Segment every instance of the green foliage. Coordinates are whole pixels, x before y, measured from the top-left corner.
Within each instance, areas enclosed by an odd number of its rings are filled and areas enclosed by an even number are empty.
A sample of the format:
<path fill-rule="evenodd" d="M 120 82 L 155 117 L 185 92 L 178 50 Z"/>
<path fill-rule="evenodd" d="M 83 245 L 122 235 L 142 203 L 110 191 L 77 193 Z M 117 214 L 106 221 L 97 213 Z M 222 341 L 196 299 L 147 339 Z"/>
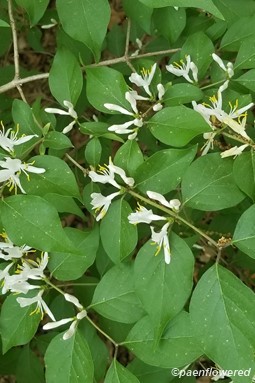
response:
<path fill-rule="evenodd" d="M 65 32 L 75 40 L 77 40 L 85 44 L 90 49 L 94 56 L 96 61 L 99 61 L 102 44 L 105 37 L 107 27 L 110 17 L 110 8 L 107 0 L 98 0 L 96 4 L 93 0 L 72 0 L 64 3 L 60 0 L 58 0 L 56 4 L 59 17 Z"/>
<path fill-rule="evenodd" d="M 255 2 L 234 0 L 72 0 L 51 2 L 47 0 L 7 0 L 0 4 L 0 113 L 0 272 L 1 292 L 0 332 L 1 336 L 0 377 L 14 376 L 18 383 L 156 383 L 195 383 L 199 373 L 220 372 L 216 378 L 237 383 L 249 383 L 255 379 L 255 306 L 254 298 L 255 244 L 255 135 L 254 131 L 255 59 L 254 27 Z"/>
<path fill-rule="evenodd" d="M 57 335 L 51 342 L 45 355 L 46 373 L 46 383 L 54 383 L 59 379 L 66 383 L 70 383 L 74 381 L 74 378 L 77 382 L 84 382 L 93 383 L 94 366 L 92 357 L 86 340 L 81 332 L 78 329 L 75 334 L 71 339 L 63 340 L 63 334 Z"/>

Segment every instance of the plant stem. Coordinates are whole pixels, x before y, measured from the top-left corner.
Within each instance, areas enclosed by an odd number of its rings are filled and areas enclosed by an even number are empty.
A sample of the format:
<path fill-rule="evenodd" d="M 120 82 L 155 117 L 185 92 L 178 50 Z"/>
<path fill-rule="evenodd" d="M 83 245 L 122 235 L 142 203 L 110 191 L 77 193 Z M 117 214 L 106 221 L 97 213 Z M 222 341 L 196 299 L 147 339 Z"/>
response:
<path fill-rule="evenodd" d="M 15 73 L 13 81 L 15 81 L 15 86 L 19 92 L 21 97 L 23 101 L 27 103 L 27 101 L 23 92 L 21 88 L 21 85 L 19 81 L 20 77 L 19 58 L 18 44 L 16 27 L 15 20 L 13 14 L 12 0 L 8 0 L 8 9 L 10 24 L 12 32 L 13 43 L 14 59 L 14 63 Z"/>
<path fill-rule="evenodd" d="M 119 348 L 117 347 L 119 346 L 117 342 L 116 342 L 106 333 L 98 326 L 96 325 L 90 317 L 86 316 L 86 318 L 95 329 L 111 342 L 115 347 L 115 348 Z"/>
<path fill-rule="evenodd" d="M 77 167 L 85 174 L 83 175 L 87 175 L 88 172 L 86 171 L 88 170 L 83 167 L 70 156 L 70 155 L 66 153 L 65 156 Z"/>

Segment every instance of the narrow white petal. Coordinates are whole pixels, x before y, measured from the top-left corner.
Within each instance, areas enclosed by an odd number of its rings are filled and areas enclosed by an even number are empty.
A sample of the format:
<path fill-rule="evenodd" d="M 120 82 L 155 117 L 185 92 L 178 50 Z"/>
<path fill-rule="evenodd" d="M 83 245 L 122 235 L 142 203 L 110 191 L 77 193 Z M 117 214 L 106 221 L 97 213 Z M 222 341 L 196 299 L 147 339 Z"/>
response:
<path fill-rule="evenodd" d="M 78 321 L 77 323 L 77 320 L 73 322 L 68 330 L 64 333 L 63 338 L 63 340 L 66 340 L 70 338 L 74 335 L 77 325 Z"/>
<path fill-rule="evenodd" d="M 46 324 L 42 327 L 44 331 L 45 330 L 48 330 L 56 328 L 68 323 L 74 321 L 74 318 L 64 318 L 66 319 L 58 320 L 60 321 L 50 322 Z"/>
<path fill-rule="evenodd" d="M 212 55 L 213 60 L 225 71 L 227 71 L 227 69 L 223 61 L 219 56 L 214 53 Z"/>
<path fill-rule="evenodd" d="M 151 191 L 147 191 L 147 193 L 148 197 L 159 202 L 163 205 L 167 207 L 169 207 L 169 203 L 162 194 L 155 192 Z"/>
<path fill-rule="evenodd" d="M 135 114 L 139 113 L 138 112 L 138 110 L 136 104 L 136 100 L 134 96 L 133 98 L 132 92 L 126 92 L 125 95 L 126 100 L 130 103 L 131 107 Z"/>
<path fill-rule="evenodd" d="M 77 314 L 77 319 L 80 320 L 81 320 L 87 316 L 87 311 L 85 310 L 83 310 Z"/>
<path fill-rule="evenodd" d="M 192 76 L 193 76 L 195 82 L 198 82 L 198 69 L 194 62 L 191 62 L 190 64 L 190 68 L 192 72 Z"/>
<path fill-rule="evenodd" d="M 105 103 L 104 106 L 107 109 L 112 111 L 116 111 L 122 113 L 120 114 L 131 115 L 132 117 L 133 113 L 127 110 L 120 106 L 115 104 Z"/>
<path fill-rule="evenodd" d="M 64 128 L 62 132 L 64 134 L 66 134 L 71 131 L 74 126 L 76 122 L 75 120 L 73 121 Z"/>
<path fill-rule="evenodd" d="M 77 308 L 82 309 L 83 309 L 83 307 L 80 303 L 78 299 L 74 296 L 70 294 L 66 293 L 64 295 L 65 300 L 74 304 Z"/>
<path fill-rule="evenodd" d="M 45 112 L 50 113 L 64 115 L 68 115 L 70 114 L 66 111 L 56 108 L 47 108 L 46 107 Z"/>

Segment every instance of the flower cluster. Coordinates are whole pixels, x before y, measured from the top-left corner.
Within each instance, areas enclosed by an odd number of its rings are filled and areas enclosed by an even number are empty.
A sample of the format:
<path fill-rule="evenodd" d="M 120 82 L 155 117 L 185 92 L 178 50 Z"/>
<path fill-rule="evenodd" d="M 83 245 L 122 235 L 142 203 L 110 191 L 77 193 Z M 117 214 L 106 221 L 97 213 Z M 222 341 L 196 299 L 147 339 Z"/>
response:
<path fill-rule="evenodd" d="M 152 243 L 157 245 L 157 249 L 155 255 L 158 255 L 163 246 L 164 253 L 165 263 L 169 264 L 171 260 L 171 255 L 169 242 L 168 235 L 168 229 L 170 225 L 170 222 L 167 222 L 161 229 L 159 232 L 156 232 L 154 227 L 150 225 L 151 233 L 151 237 Z M 138 207 L 135 213 L 131 213 L 128 217 L 129 222 L 132 224 L 144 223 L 149 224 L 153 221 L 166 220 L 168 219 L 166 217 L 153 214 L 152 209 L 149 210 L 138 203 Z M 157 192 L 147 191 L 147 194 L 149 198 L 161 203 L 162 205 L 167 207 L 171 209 L 176 212 L 178 212 L 180 207 L 180 201 L 177 199 L 172 199 L 174 200 L 167 201 L 164 196 Z"/>
<path fill-rule="evenodd" d="M 239 109 L 238 108 L 238 99 L 234 106 L 230 103 L 230 109 L 228 113 L 223 110 L 223 103 L 222 94 L 227 88 L 229 84 L 229 79 L 224 84 L 220 86 L 217 92 L 217 96 L 213 96 L 209 98 L 210 104 L 205 103 L 199 104 L 192 100 L 193 109 L 199 113 L 204 119 L 211 128 L 213 132 L 205 133 L 203 136 L 207 141 L 202 150 L 202 155 L 206 154 L 210 148 L 213 148 L 213 142 L 216 135 L 217 125 L 219 123 L 224 125 L 228 127 L 248 141 L 250 141 L 250 138 L 247 134 L 245 130 L 247 115 L 247 110 L 251 108 L 255 104 L 251 103 Z M 220 154 L 222 158 L 229 156 L 235 155 L 239 155 L 248 145 L 248 143 L 239 147 L 232 148 Z"/>
<path fill-rule="evenodd" d="M 43 281 L 45 277 L 44 271 L 48 262 L 48 253 L 46 252 L 42 253 L 41 258 L 35 259 L 37 260 L 32 259 L 31 254 L 35 252 L 32 248 L 26 245 L 20 246 L 15 246 L 6 233 L 2 233 L 1 236 L 4 240 L 4 242 L 0 242 L 0 258 L 6 261 L 10 261 L 0 272 L 0 281 L 2 281 L 2 295 L 8 292 L 21 294 L 26 294 L 31 290 L 39 290 L 38 294 L 31 298 L 22 297 L 18 297 L 17 300 L 21 307 L 29 306 L 35 303 L 37 304 L 35 312 L 40 312 L 43 317 L 44 312 L 48 314 L 51 319 L 55 320 L 54 316 L 45 302 L 42 297 L 44 290 L 41 284 L 33 284 L 33 281 Z"/>
<path fill-rule="evenodd" d="M 64 334 L 63 339 L 68 339 L 73 335 L 78 324 L 78 321 L 82 319 L 87 315 L 86 311 L 80 303 L 77 298 L 69 294 L 63 294 L 66 301 L 73 303 L 80 312 L 73 318 L 68 318 L 57 321 L 43 298 L 43 295 L 45 291 L 45 284 L 41 283 L 46 281 L 45 270 L 47 266 L 49 257 L 47 252 L 42 253 L 40 258 L 33 259 L 32 255 L 37 251 L 26 245 L 16 247 L 6 233 L 2 233 L 1 236 L 5 241 L 0 242 L 0 259 L 8 262 L 0 272 L 0 281 L 2 281 L 2 294 L 6 294 L 8 292 L 26 295 L 29 291 L 34 290 L 39 291 L 32 297 L 17 297 L 16 299 L 20 306 L 21 307 L 27 307 L 36 304 L 34 311 L 30 314 L 40 314 L 42 319 L 45 312 L 53 322 L 43 326 L 44 330 L 52 329 L 67 323 L 72 321 L 72 323 L 68 331 Z M 37 284 L 34 284 L 35 280 Z"/>
<path fill-rule="evenodd" d="M 103 218 L 108 210 L 111 203 L 114 198 L 122 193 L 122 189 L 121 185 L 119 185 L 115 179 L 115 175 L 117 175 L 122 179 L 124 183 L 130 187 L 134 186 L 134 179 L 130 177 L 127 177 L 125 171 L 119 167 L 113 164 L 111 158 L 109 158 L 109 164 L 104 166 L 99 166 L 99 172 L 91 171 L 89 172 L 89 176 L 93 182 L 105 184 L 108 183 L 120 190 L 107 196 L 104 196 L 100 193 L 92 193 L 91 196 L 92 200 L 91 203 L 96 212 L 100 212 L 99 213 L 96 218 L 97 222 L 98 221 Z"/>
<path fill-rule="evenodd" d="M 146 94 L 146 96 L 142 96 L 137 93 L 138 92 L 133 90 L 125 93 L 125 99 L 129 102 L 130 106 L 130 111 L 120 106 L 115 104 L 105 103 L 104 106 L 107 109 L 111 111 L 116 111 L 122 114 L 132 116 L 133 119 L 122 124 L 118 124 L 112 125 L 107 130 L 112 131 L 118 134 L 128 134 L 128 139 L 132 140 L 136 138 L 139 128 L 143 126 L 143 120 L 142 113 L 138 111 L 137 101 L 149 101 L 153 103 L 152 109 L 155 111 L 160 111 L 163 107 L 162 103 L 165 90 L 161 83 L 157 84 L 157 95 L 154 95 L 150 87 L 155 74 L 157 64 L 156 63 L 149 69 L 142 68 L 141 74 L 136 73 L 132 73 L 129 79 L 131 83 L 135 84 L 138 88 L 142 88 Z"/>
<path fill-rule="evenodd" d="M 186 64 L 183 59 L 182 61 L 181 59 L 180 64 L 176 62 L 167 66 L 166 67 L 167 71 L 168 71 L 178 77 L 184 77 L 187 81 L 191 83 L 198 82 L 198 69 L 195 63 L 191 61 L 191 59 L 190 55 L 186 55 Z M 190 76 L 190 72 L 191 72 L 193 79 L 193 81 Z"/>
<path fill-rule="evenodd" d="M 29 180 L 29 173 L 35 173 L 39 174 L 45 172 L 45 169 L 33 166 L 32 167 L 33 163 L 26 163 L 16 158 L 6 157 L 0 161 L 0 168 L 3 168 L 0 171 L 0 183 L 5 181 L 10 191 L 15 190 L 15 193 L 17 193 L 17 188 L 19 188 L 22 193 L 26 193 L 21 184 L 19 177 L 23 171 Z M 14 156 L 14 147 L 22 144 L 30 140 L 35 137 L 39 137 L 36 135 L 30 135 L 26 136 L 24 135 L 18 138 L 19 127 L 15 132 L 10 129 L 6 131 L 2 123 L 2 131 L 0 131 L 0 147 L 9 153 Z"/>

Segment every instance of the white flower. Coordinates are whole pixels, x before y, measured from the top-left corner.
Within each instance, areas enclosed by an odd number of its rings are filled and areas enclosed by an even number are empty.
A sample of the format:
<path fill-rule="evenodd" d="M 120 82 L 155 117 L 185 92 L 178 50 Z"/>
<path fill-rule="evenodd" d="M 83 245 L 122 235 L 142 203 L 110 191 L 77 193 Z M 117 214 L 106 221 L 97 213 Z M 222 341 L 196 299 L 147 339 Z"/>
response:
<path fill-rule="evenodd" d="M 165 263 L 168 264 L 170 263 L 171 259 L 170 247 L 169 243 L 168 234 L 167 230 L 170 224 L 171 223 L 166 223 L 162 228 L 160 232 L 159 233 L 155 232 L 153 227 L 151 225 L 151 230 L 152 236 L 151 234 L 151 239 L 154 243 L 158 245 L 157 248 L 155 255 L 158 255 L 163 245 L 164 255 L 165 259 Z"/>
<path fill-rule="evenodd" d="M 44 29 L 49 29 L 57 25 L 59 23 L 53 18 L 50 19 L 51 23 L 50 24 L 42 25 L 41 28 Z"/>
<path fill-rule="evenodd" d="M 159 102 L 154 105 L 153 108 L 154 111 L 158 111 L 162 109 L 163 107 L 163 106 L 160 101 L 162 101 L 162 99 L 165 93 L 165 89 L 163 85 L 162 84 L 158 84 L 157 86 L 158 94 L 158 98 Z"/>
<path fill-rule="evenodd" d="M 97 215 L 96 220 L 97 221 L 101 220 L 105 215 L 106 214 L 113 199 L 114 198 L 121 193 L 119 192 L 115 192 L 117 193 L 113 193 L 105 197 L 100 193 L 92 193 L 91 196 L 92 200 L 91 203 L 96 212 L 100 212 L 99 211 L 101 212 Z"/>
<path fill-rule="evenodd" d="M 28 163 L 22 163 L 20 159 L 13 159 L 9 157 L 5 157 L 5 161 L 0 161 L 0 166 L 5 170 L 0 170 L 0 182 L 3 182 L 8 181 L 9 190 L 11 191 L 14 187 L 16 193 L 17 192 L 17 188 L 18 186 L 21 191 L 21 192 L 25 194 L 26 193 L 22 187 L 19 178 L 21 172 L 24 172 L 29 180 L 29 175 L 27 172 L 35 173 L 40 174 L 45 172 L 45 169 L 32 166 L 32 164 Z"/>
<path fill-rule="evenodd" d="M 14 259 L 18 259 L 31 250 L 31 247 L 24 245 L 20 247 L 19 246 L 15 246 L 9 238 L 4 232 L 0 236 L 2 236 L 5 240 L 5 242 L 0 242 L 0 258 L 5 260 L 6 261 Z"/>
<path fill-rule="evenodd" d="M 122 179 L 127 185 L 132 187 L 134 184 L 134 179 L 131 177 L 127 177 L 124 170 L 119 167 L 115 166 L 112 162 L 111 157 L 109 159 L 109 165 L 101 166 L 99 167 L 99 171 L 101 174 L 96 173 L 95 171 L 91 171 L 89 172 L 89 176 L 93 182 L 97 182 L 102 183 L 104 184 L 109 183 L 116 187 L 116 188 L 121 189 L 121 187 L 115 180 L 115 174 L 119 175 Z"/>
<path fill-rule="evenodd" d="M 5 279 L 9 277 L 10 277 L 9 272 L 10 268 L 13 266 L 13 262 L 9 264 L 2 270 L 0 270 L 0 281 L 3 280 L 2 285 L 6 284 L 5 283 Z"/>
<path fill-rule="evenodd" d="M 48 253 L 44 252 L 40 260 L 34 261 L 32 259 L 28 259 L 24 260 L 23 265 L 19 267 L 19 271 L 18 271 L 23 277 L 25 279 L 40 280 L 45 278 L 44 271 L 48 263 L 48 258 L 49 260 Z"/>
<path fill-rule="evenodd" d="M 78 322 L 88 315 L 87 314 L 86 310 L 82 310 L 82 311 L 78 313 L 76 317 L 66 318 L 65 318 L 61 320 L 48 323 L 43 326 L 43 330 L 47 330 L 54 329 L 68 323 L 72 322 L 68 330 L 64 333 L 63 338 L 65 341 L 73 336 L 78 325 Z"/>
<path fill-rule="evenodd" d="M 177 212 L 180 209 L 181 203 L 178 199 L 173 199 L 168 202 L 162 194 L 156 192 L 148 191 L 147 192 L 148 197 L 155 200 L 159 202 L 163 205 Z"/>
<path fill-rule="evenodd" d="M 196 65 L 191 61 L 191 58 L 189 54 L 186 58 L 187 63 L 186 65 L 182 59 L 180 62 L 181 64 L 174 62 L 174 66 L 173 64 L 166 66 L 167 71 L 179 77 L 184 77 L 189 83 L 198 82 L 198 69 Z M 189 73 L 191 69 L 192 77 L 193 75 L 193 80 L 190 78 Z"/>
<path fill-rule="evenodd" d="M 2 148 L 10 153 L 12 153 L 15 145 L 19 145 L 24 143 L 30 140 L 35 137 L 38 137 L 38 135 L 23 135 L 22 137 L 18 138 L 17 138 L 19 130 L 18 125 L 15 133 L 13 130 L 9 129 L 5 132 L 5 129 L 1 121 L 2 129 L 0 132 L 0 147 L 2 147 Z"/>
<path fill-rule="evenodd" d="M 239 146 L 240 147 L 235 146 L 225 151 L 220 154 L 221 156 L 221 158 L 225 158 L 230 156 L 234 156 L 234 158 L 235 158 L 241 154 L 245 148 L 249 146 L 248 144 L 246 144 Z"/>
<path fill-rule="evenodd" d="M 27 298 L 19 297 L 16 299 L 20 306 L 21 308 L 26 307 L 31 305 L 35 303 L 37 304 L 36 309 L 31 313 L 41 313 L 42 319 L 45 312 L 54 322 L 55 320 L 55 318 L 53 314 L 43 299 L 42 296 L 44 292 L 43 290 L 40 290 L 38 294 L 34 297 L 30 298 Z"/>
<path fill-rule="evenodd" d="M 2 294 L 4 294 L 9 291 L 13 293 L 20 293 L 27 294 L 27 292 L 33 289 L 37 289 L 41 287 L 41 286 L 36 285 L 32 285 L 24 278 L 26 277 L 20 274 L 19 274 L 17 275 L 7 275 L 5 278 L 2 290 Z"/>
<path fill-rule="evenodd" d="M 66 100 L 64 101 L 63 102 L 64 106 L 69 110 L 67 111 L 56 108 L 47 108 L 44 110 L 48 113 L 58 114 L 63 115 L 67 115 L 73 118 L 74 120 L 63 129 L 63 133 L 65 134 L 72 130 L 72 129 L 76 122 L 78 117 L 76 112 L 72 103 Z"/>
<path fill-rule="evenodd" d="M 109 127 L 108 130 L 120 134 L 127 134 L 132 133 L 127 138 L 132 139 L 136 137 L 138 128 L 134 128 L 130 129 L 130 126 L 134 125 L 139 128 L 143 125 L 143 121 L 140 115 L 139 114 L 137 107 L 137 100 L 144 100 L 148 99 L 138 95 L 136 91 L 130 91 L 125 93 L 125 97 L 128 102 L 129 102 L 133 112 L 130 111 L 118 105 L 108 103 L 104 104 L 105 108 L 106 108 L 112 111 L 116 111 L 121 113 L 122 114 L 132 116 L 134 117 L 134 119 L 125 123 L 121 124 L 115 124 Z"/>
<path fill-rule="evenodd" d="M 214 53 L 212 55 L 213 60 L 221 67 L 219 68 L 223 69 L 226 73 L 228 78 L 230 79 L 234 75 L 233 64 L 230 62 L 227 63 L 227 65 L 226 67 L 223 61 L 219 56 Z"/>
<path fill-rule="evenodd" d="M 214 139 L 217 133 L 215 132 L 208 132 L 203 134 L 203 138 L 207 140 L 206 142 L 201 149 L 202 151 L 201 156 L 207 154 L 210 148 L 213 149 L 214 147 Z"/>
<path fill-rule="evenodd" d="M 144 223 L 150 224 L 152 221 L 159 220 L 166 220 L 166 218 L 158 215 L 153 214 L 152 210 L 151 209 L 149 210 L 139 204 L 138 205 L 138 206 L 135 213 L 131 213 L 128 217 L 129 223 L 133 224 Z"/>
<path fill-rule="evenodd" d="M 177 12 L 179 8 L 180 7 L 175 6 L 174 5 L 174 8 Z"/>
<path fill-rule="evenodd" d="M 247 110 L 251 108 L 255 104 L 251 103 L 239 109 L 238 108 L 238 100 L 233 107 L 230 103 L 230 110 L 227 114 L 222 108 L 222 93 L 228 86 L 229 81 L 226 81 L 219 89 L 217 93 L 217 98 L 215 95 L 209 98 L 212 105 L 204 104 L 198 104 L 194 101 L 192 101 L 193 108 L 202 116 L 209 125 L 213 128 L 213 119 L 217 118 L 216 119 L 220 122 L 225 124 L 238 134 L 239 134 L 250 141 L 250 137 L 246 134 L 245 130 L 246 118 L 246 114 Z M 240 122 L 240 119 L 242 116 L 243 118 L 240 124 L 236 121 L 234 119 L 238 118 Z"/>
<path fill-rule="evenodd" d="M 143 74 L 141 75 L 137 74 L 139 73 L 132 73 L 130 77 L 129 78 L 130 81 L 139 87 L 143 87 L 146 93 L 151 97 L 152 95 L 151 90 L 150 92 L 149 87 L 151 83 L 155 73 L 157 64 L 156 63 L 149 69 L 147 69 L 143 68 L 141 72 Z"/>

